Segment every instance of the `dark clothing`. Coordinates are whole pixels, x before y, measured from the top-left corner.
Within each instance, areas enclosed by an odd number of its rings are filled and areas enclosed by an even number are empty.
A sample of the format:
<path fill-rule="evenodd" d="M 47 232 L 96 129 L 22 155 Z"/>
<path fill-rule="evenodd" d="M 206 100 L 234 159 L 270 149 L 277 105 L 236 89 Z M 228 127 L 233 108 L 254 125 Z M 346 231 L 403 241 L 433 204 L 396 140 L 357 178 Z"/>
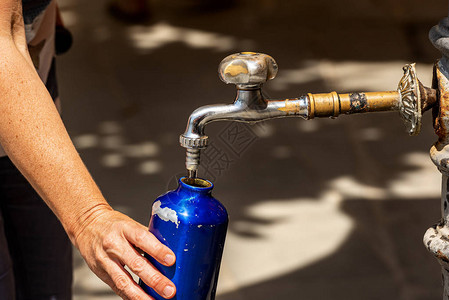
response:
<path fill-rule="evenodd" d="M 51 0 L 22 0 L 23 17 L 25 25 L 26 24 L 31 24 L 38 15 L 42 13 L 49 4 L 50 4 Z"/>
<path fill-rule="evenodd" d="M 71 299 L 72 267 L 72 246 L 62 226 L 51 210 L 47 206 L 13 164 L 8 157 L 0 157 L 0 300 L 66 300 Z"/>
<path fill-rule="evenodd" d="M 9 254 L 9 250 L 7 246 L 8 244 L 4 232 L 4 226 L 3 221 L 2 214 L 0 214 L 0 295 L 1 299 L 15 299 L 14 278 L 12 270 L 12 262 Z"/>
<path fill-rule="evenodd" d="M 53 100 L 55 100 L 59 97 L 59 93 L 57 80 L 56 73 L 56 67 L 55 58 L 53 58 L 49 72 L 47 79 L 46 84 L 45 84 L 48 91 Z"/>

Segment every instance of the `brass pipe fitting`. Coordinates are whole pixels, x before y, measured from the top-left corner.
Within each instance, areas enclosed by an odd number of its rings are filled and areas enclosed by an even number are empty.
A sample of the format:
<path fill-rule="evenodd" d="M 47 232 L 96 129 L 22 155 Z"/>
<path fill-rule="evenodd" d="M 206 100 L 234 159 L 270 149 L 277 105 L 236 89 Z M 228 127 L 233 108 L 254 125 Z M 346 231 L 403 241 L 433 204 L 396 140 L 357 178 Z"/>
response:
<path fill-rule="evenodd" d="M 336 117 L 342 114 L 349 114 L 371 112 L 376 112 L 399 111 L 402 118 L 405 122 L 410 135 L 417 135 L 420 131 L 421 125 L 422 113 L 434 106 L 437 101 L 437 94 L 435 89 L 424 87 L 417 77 L 415 69 L 415 64 L 409 64 L 403 68 L 404 74 L 399 83 L 397 91 L 371 92 L 367 92 L 345 93 L 339 94 L 335 92 L 319 94 L 307 94 L 309 105 L 308 119 L 319 117 Z"/>
<path fill-rule="evenodd" d="M 335 92 L 315 94 L 307 94 L 310 102 L 309 109 L 309 118 L 311 119 L 317 117 L 336 117 L 342 114 L 348 114 L 370 112 L 395 111 L 399 110 L 399 106 L 401 97 L 400 93 L 396 91 L 390 91 L 388 92 L 347 93 L 339 94 Z"/>

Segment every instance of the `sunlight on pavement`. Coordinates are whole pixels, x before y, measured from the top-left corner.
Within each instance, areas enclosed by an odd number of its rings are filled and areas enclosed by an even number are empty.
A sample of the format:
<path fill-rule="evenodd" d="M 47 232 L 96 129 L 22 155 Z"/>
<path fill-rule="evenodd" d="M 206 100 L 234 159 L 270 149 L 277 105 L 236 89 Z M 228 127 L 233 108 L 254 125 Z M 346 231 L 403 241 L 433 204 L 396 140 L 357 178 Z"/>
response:
<path fill-rule="evenodd" d="M 237 235 L 233 231 L 228 232 L 223 261 L 240 287 L 246 286 L 283 275 L 313 263 L 331 254 L 343 243 L 353 227 L 353 222 L 350 217 L 339 211 L 339 203 L 342 199 L 341 195 L 330 192 L 323 194 L 320 199 L 307 199 L 301 198 L 289 200 L 272 199 L 251 207 L 248 212 L 250 216 L 273 221 L 271 225 L 249 224 L 239 224 L 262 237 L 258 238 L 249 238 Z M 229 284 L 224 276 L 219 279 L 218 294 L 232 291 L 235 287 L 234 283 Z"/>
<path fill-rule="evenodd" d="M 80 264 L 74 271 L 74 290 L 77 291 L 74 295 L 73 300 L 117 300 L 122 298 L 115 295 L 108 285 L 99 279 L 88 267 L 81 258 L 78 251 L 74 249 L 75 260 L 79 260 Z"/>
<path fill-rule="evenodd" d="M 427 153 L 411 153 L 402 158 L 406 165 L 415 168 L 415 170 L 401 173 L 399 179 L 392 181 L 389 185 L 389 189 L 393 195 L 399 198 L 400 197 L 408 199 L 417 199 L 427 197 L 431 197 L 437 199 L 440 197 L 441 181 L 441 175 L 431 161 Z"/>
<path fill-rule="evenodd" d="M 124 166 L 125 162 L 124 156 L 121 155 L 117 153 L 113 153 L 111 154 L 107 154 L 102 157 L 102 163 L 105 167 L 114 168 Z"/>
<path fill-rule="evenodd" d="M 101 122 L 98 127 L 99 128 L 99 132 L 103 134 L 117 134 L 122 133 L 123 129 L 122 130 L 122 126 L 119 122 L 115 121 L 103 121 L 105 122 Z"/>
<path fill-rule="evenodd" d="M 360 139 L 364 141 L 378 141 L 382 139 L 383 135 L 381 129 L 374 127 L 370 127 L 372 128 L 366 128 L 360 129 Z"/>
<path fill-rule="evenodd" d="M 161 172 L 163 167 L 161 162 L 156 159 L 160 152 L 160 148 L 158 144 L 152 141 L 145 141 L 133 144 L 127 143 L 126 134 L 123 129 L 121 124 L 115 121 L 104 121 L 99 124 L 98 129 L 98 133 L 89 133 L 83 134 L 73 137 L 73 142 L 76 148 L 81 151 L 93 149 L 100 149 L 106 152 L 101 157 L 100 163 L 105 167 L 110 168 L 119 168 L 131 163 L 136 160 L 138 165 L 136 169 L 137 172 L 144 175 L 153 175 Z"/>
<path fill-rule="evenodd" d="M 230 51 L 237 48 L 252 48 L 254 43 L 249 40 L 239 40 L 234 37 L 205 31 L 173 26 L 165 22 L 161 22 L 151 26 L 134 26 L 129 28 L 129 36 L 135 47 L 147 53 L 172 43 L 182 43 L 189 47 L 197 49 L 207 48 L 213 50 L 223 52 Z"/>
<path fill-rule="evenodd" d="M 413 153 L 403 159 L 406 163 L 417 168 L 407 172 L 392 182 L 387 189 L 383 189 L 363 184 L 353 177 L 345 176 L 337 178 L 328 183 L 328 189 L 322 192 L 321 197 L 316 199 L 300 198 L 287 200 L 281 199 L 272 199 L 261 202 L 249 208 L 247 212 L 248 216 L 263 220 L 272 221 L 265 224 L 240 222 L 236 227 L 258 235 L 261 238 L 248 238 L 229 231 L 226 242 L 222 265 L 226 266 L 225 270 L 220 277 L 218 287 L 218 294 L 224 294 L 277 277 L 305 267 L 318 261 L 334 253 L 344 242 L 354 228 L 353 220 L 339 208 L 342 201 L 353 199 L 391 200 L 398 199 L 419 199 L 425 197 L 439 198 L 440 175 L 434 168 L 427 155 L 420 153 Z"/>
<path fill-rule="evenodd" d="M 160 152 L 159 147 L 156 143 L 148 141 L 138 144 L 124 145 L 123 147 L 123 151 L 127 156 L 132 157 L 151 157 L 155 156 Z"/>
<path fill-rule="evenodd" d="M 99 139 L 97 135 L 93 134 L 83 134 L 77 136 L 73 138 L 73 142 L 77 149 L 80 150 L 97 147 L 99 143 Z"/>
<path fill-rule="evenodd" d="M 149 175 L 159 173 L 162 169 L 162 165 L 157 161 L 149 160 L 141 163 L 139 167 L 140 171 L 140 173 Z"/>
<path fill-rule="evenodd" d="M 315 132 L 320 129 L 320 124 L 318 121 L 310 120 L 304 121 L 306 120 L 299 120 L 297 124 L 297 129 L 302 132 L 310 133 Z"/>
<path fill-rule="evenodd" d="M 284 69 L 280 70 L 275 81 L 270 83 L 270 87 L 275 90 L 286 90 L 290 85 L 305 84 L 319 80 L 326 82 L 332 89 L 336 89 L 340 92 L 361 91 L 395 90 L 403 73 L 402 67 L 409 62 L 403 61 L 375 62 L 346 61 L 338 62 L 325 60 L 310 61 L 302 62 L 298 69 Z M 417 69 L 419 74 L 432 74 L 432 64 L 418 64 Z M 429 86 L 431 85 L 430 75 L 420 79 L 424 85 Z"/>

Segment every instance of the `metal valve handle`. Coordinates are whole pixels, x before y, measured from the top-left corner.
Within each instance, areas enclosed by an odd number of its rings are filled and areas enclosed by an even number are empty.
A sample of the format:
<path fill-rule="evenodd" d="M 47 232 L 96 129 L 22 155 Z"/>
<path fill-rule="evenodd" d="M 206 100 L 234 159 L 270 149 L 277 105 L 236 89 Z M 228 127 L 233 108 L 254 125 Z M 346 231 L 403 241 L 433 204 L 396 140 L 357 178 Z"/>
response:
<path fill-rule="evenodd" d="M 270 56 L 265 54 L 252 52 L 243 52 L 234 54 L 228 56 L 222 60 L 219 66 L 219 76 L 222 81 L 228 84 L 235 84 L 239 88 L 243 89 L 248 88 L 257 88 L 267 81 L 275 78 L 278 71 L 278 66 L 275 60 Z"/>

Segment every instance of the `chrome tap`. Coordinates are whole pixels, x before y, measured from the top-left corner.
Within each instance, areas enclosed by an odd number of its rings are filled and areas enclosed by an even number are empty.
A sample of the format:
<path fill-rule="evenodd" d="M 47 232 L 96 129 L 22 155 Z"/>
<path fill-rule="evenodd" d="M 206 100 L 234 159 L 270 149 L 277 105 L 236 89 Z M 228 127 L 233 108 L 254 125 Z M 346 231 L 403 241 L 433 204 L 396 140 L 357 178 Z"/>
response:
<path fill-rule="evenodd" d="M 189 177 L 196 177 L 196 172 L 199 166 L 200 150 L 206 148 L 208 144 L 208 137 L 204 131 L 206 124 L 221 120 L 247 122 L 256 122 L 272 118 L 284 117 L 288 115 L 299 115 L 305 118 L 307 117 L 307 99 L 303 98 L 294 100 L 288 103 L 289 111 L 281 110 L 286 108 L 285 101 L 269 101 L 263 97 L 261 88 L 264 83 L 276 76 L 278 69 L 277 65 L 274 59 L 268 55 L 249 52 L 238 53 L 227 57 L 220 63 L 219 70 L 219 75 L 221 80 L 228 84 L 231 83 L 237 85 L 237 95 L 233 104 L 223 104 L 203 106 L 195 110 L 190 116 L 187 125 L 186 131 L 180 137 L 180 144 L 187 149 L 186 162 L 186 167 L 189 172 Z"/>
<path fill-rule="evenodd" d="M 436 102 L 436 91 L 423 86 L 417 79 L 414 64 L 404 66 L 404 74 L 396 91 L 363 93 L 352 93 L 338 94 L 334 92 L 322 94 L 309 94 L 294 98 L 275 100 L 266 99 L 262 92 L 262 85 L 269 80 L 275 78 L 278 68 L 274 59 L 269 55 L 251 52 L 243 52 L 228 56 L 219 64 L 219 78 L 227 84 L 235 84 L 237 88 L 237 95 L 233 104 L 223 104 L 203 106 L 195 110 L 189 117 L 186 130 L 180 137 L 180 145 L 187 149 L 186 160 L 186 167 L 190 178 L 196 177 L 200 161 L 200 151 L 207 147 L 209 139 L 205 132 L 205 126 L 209 123 L 216 121 L 233 121 L 253 123 L 269 119 L 296 116 L 306 119 L 311 119 L 315 117 L 336 117 L 341 114 L 387 111 L 399 111 L 407 126 L 409 134 L 414 135 L 418 134 L 421 127 L 421 114 Z"/>

